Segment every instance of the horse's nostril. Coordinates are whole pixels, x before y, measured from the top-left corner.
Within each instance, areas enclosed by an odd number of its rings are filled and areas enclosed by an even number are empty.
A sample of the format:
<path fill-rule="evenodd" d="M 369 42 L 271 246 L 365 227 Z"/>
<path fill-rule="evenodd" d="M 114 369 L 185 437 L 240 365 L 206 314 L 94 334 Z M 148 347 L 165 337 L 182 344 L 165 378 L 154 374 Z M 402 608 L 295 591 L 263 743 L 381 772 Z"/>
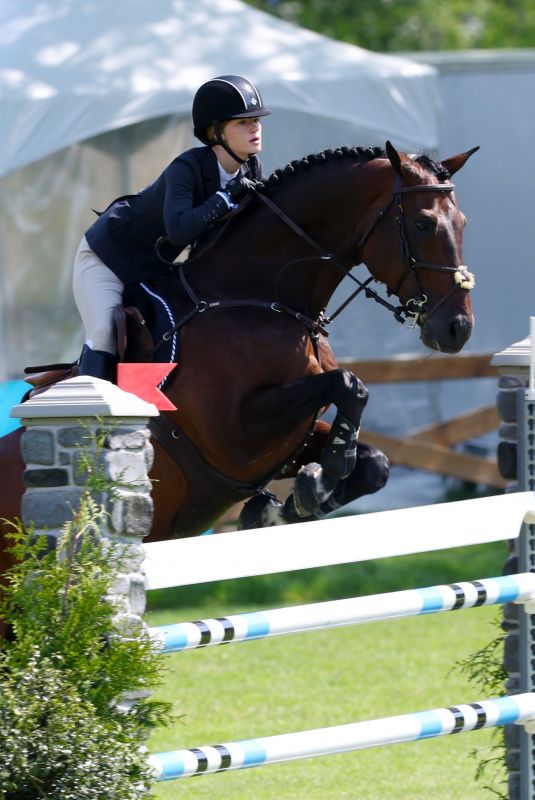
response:
<path fill-rule="evenodd" d="M 457 344 L 464 344 L 470 335 L 471 327 L 467 318 L 463 315 L 458 315 L 453 320 L 450 326 L 450 333 L 452 341 Z"/>

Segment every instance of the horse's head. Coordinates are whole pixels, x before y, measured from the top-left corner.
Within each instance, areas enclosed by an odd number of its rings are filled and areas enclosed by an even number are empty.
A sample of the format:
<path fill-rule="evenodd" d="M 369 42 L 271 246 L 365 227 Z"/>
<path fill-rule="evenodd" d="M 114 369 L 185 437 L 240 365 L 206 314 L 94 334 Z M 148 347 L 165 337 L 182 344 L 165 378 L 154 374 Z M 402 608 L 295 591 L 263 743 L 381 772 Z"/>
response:
<path fill-rule="evenodd" d="M 383 168 L 389 171 L 387 198 L 383 192 L 377 203 L 383 203 L 381 210 L 373 217 L 361 243 L 363 258 L 374 278 L 387 286 L 389 292 L 398 296 L 406 312 L 420 328 L 422 341 L 429 348 L 450 353 L 458 352 L 468 340 L 473 326 L 473 317 L 469 293 L 474 284 L 473 276 L 462 262 L 462 239 L 465 217 L 457 205 L 450 177 L 461 168 L 477 148 L 436 163 L 426 156 L 412 157 L 400 153 L 387 141 L 386 151 L 390 164 Z"/>

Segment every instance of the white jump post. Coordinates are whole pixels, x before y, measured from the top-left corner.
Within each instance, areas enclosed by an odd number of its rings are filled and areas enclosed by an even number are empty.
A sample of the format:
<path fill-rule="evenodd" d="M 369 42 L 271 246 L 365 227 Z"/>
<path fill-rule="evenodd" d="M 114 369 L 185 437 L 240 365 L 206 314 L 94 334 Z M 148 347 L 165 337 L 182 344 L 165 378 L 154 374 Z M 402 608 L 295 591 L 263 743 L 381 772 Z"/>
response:
<path fill-rule="evenodd" d="M 498 463 L 503 477 L 510 480 L 508 491 L 535 491 L 535 317 L 530 318 L 530 336 L 495 355 L 493 362 L 499 370 L 498 410 L 503 421 L 500 430 L 500 442 L 498 450 Z M 505 647 L 504 664 L 509 673 L 508 690 L 512 692 L 535 692 L 535 614 L 530 613 L 518 615 L 513 607 L 506 605 L 504 625 L 507 632 Z M 505 730 L 508 746 L 509 788 L 509 800 L 532 800 L 535 796 L 535 749 L 533 736 L 512 727 Z M 518 541 L 512 544 L 512 554 L 506 568 L 512 571 L 535 571 L 535 524 L 526 521 Z"/>

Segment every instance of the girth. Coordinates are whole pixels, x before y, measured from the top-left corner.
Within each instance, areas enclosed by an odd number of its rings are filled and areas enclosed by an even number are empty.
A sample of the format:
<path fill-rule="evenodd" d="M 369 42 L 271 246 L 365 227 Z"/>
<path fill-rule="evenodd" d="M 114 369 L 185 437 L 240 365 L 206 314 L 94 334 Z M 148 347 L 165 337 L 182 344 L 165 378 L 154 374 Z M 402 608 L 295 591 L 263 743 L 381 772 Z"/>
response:
<path fill-rule="evenodd" d="M 204 458 L 197 447 L 186 434 L 177 427 L 165 413 L 161 413 L 158 417 L 152 418 L 148 424 L 152 435 L 159 443 L 170 457 L 189 477 L 189 485 L 192 513 L 203 514 L 220 498 L 227 503 L 230 494 L 232 504 L 257 493 L 260 487 L 232 478 L 219 471 Z"/>
<path fill-rule="evenodd" d="M 315 415 L 303 440 L 291 456 L 262 478 L 253 483 L 249 483 L 235 479 L 221 472 L 206 460 L 191 439 L 163 412 L 157 417 L 152 418 L 149 423 L 149 428 L 152 435 L 164 449 L 173 462 L 180 467 L 189 480 L 189 497 L 190 517 L 184 521 L 184 525 L 196 524 L 197 520 L 209 515 L 211 510 L 220 501 L 226 505 L 236 503 L 259 494 L 271 494 L 265 487 L 271 480 L 284 475 L 285 470 L 293 465 L 306 446 L 309 438 L 313 431 L 318 414 Z"/>

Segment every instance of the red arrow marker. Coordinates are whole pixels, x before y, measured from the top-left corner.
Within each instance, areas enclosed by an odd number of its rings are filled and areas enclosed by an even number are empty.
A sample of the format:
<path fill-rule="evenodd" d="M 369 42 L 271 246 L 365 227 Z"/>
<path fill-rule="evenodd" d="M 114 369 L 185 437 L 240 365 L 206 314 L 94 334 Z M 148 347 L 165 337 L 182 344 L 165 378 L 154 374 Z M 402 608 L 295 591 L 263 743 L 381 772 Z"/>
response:
<path fill-rule="evenodd" d="M 177 410 L 175 405 L 161 392 L 158 386 L 164 379 L 177 365 L 173 363 L 118 363 L 117 382 L 118 387 L 125 391 L 136 395 L 141 399 L 153 404 L 160 410 Z"/>

